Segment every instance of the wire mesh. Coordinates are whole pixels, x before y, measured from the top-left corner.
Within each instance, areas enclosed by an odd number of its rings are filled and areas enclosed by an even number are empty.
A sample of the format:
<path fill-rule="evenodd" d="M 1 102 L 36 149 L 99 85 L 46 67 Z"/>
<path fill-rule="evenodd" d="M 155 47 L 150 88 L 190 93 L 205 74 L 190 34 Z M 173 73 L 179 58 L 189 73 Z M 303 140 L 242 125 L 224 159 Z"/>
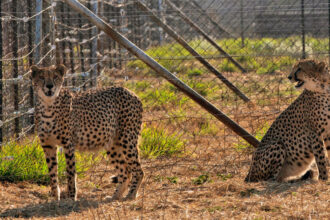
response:
<path fill-rule="evenodd" d="M 165 30 L 155 23 L 150 15 L 140 9 L 133 0 L 105 0 L 91 1 L 85 0 L 81 2 L 170 71 L 203 96 L 253 135 L 260 138 L 271 123 L 299 94 L 285 77 L 293 64 L 301 58 L 311 58 L 329 62 L 329 3 L 324 0 L 287 0 L 283 1 L 261 0 L 248 1 L 214 0 L 197 1 L 193 0 L 148 0 L 142 1 L 160 20 L 179 35 L 204 59 L 225 77 L 252 101 L 253 105 L 246 103 L 235 94 L 204 65 Z M 175 87 L 159 76 L 103 32 L 98 30 L 83 17 L 61 1 L 43 1 L 42 11 L 37 11 L 36 1 L 19 1 L 3 0 L 1 4 L 1 20 L 3 28 L 1 33 L 2 39 L 2 70 L 1 89 L 2 109 L 0 123 L 3 146 L 10 141 L 22 138 L 33 132 L 33 106 L 34 102 L 29 75 L 29 69 L 32 64 L 48 65 L 62 62 L 68 69 L 64 86 L 75 91 L 118 85 L 132 89 L 142 99 L 144 107 L 143 135 L 147 135 L 150 128 L 156 133 L 165 134 L 165 142 L 179 141 L 184 151 L 192 157 L 184 158 L 171 158 L 163 159 L 170 161 L 166 166 L 153 164 L 148 160 L 144 161 L 146 169 L 150 169 L 150 176 L 159 175 L 161 171 L 170 176 L 175 169 L 190 169 L 208 173 L 217 172 L 238 174 L 238 167 L 245 165 L 247 155 L 242 155 L 236 152 L 247 145 L 233 132 L 184 95 Z M 227 54 L 223 53 L 202 36 L 200 32 L 183 18 L 182 14 L 188 18 Z M 38 28 L 37 23 L 41 14 L 41 39 L 36 41 Z M 89 181 L 96 178 L 102 179 L 103 172 L 92 172 Z M 234 60 L 245 69 L 246 74 L 231 61 Z M 221 162 L 210 154 L 223 158 Z M 161 146 L 160 140 L 154 145 Z M 39 50 L 40 57 L 36 57 Z"/>

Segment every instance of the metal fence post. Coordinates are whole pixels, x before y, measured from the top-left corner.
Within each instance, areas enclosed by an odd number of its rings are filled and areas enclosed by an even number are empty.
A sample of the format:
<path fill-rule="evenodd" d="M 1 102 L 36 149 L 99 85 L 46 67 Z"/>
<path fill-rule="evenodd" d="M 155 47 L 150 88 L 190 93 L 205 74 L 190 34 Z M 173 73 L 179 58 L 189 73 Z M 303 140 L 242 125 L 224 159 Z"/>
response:
<path fill-rule="evenodd" d="M 305 43 L 305 20 L 304 5 L 304 0 L 301 0 L 301 23 L 302 39 L 302 58 L 304 59 L 306 58 Z"/>

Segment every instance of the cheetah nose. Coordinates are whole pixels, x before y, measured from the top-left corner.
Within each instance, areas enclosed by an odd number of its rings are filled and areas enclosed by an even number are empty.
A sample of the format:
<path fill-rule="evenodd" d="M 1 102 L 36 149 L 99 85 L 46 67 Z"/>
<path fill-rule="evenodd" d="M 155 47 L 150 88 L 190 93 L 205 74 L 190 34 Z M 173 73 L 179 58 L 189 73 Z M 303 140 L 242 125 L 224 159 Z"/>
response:
<path fill-rule="evenodd" d="M 45 86 L 49 89 L 52 89 L 54 87 L 53 84 L 48 84 Z"/>
<path fill-rule="evenodd" d="M 288 79 L 291 80 L 292 78 L 291 74 L 290 76 L 289 74 Z"/>

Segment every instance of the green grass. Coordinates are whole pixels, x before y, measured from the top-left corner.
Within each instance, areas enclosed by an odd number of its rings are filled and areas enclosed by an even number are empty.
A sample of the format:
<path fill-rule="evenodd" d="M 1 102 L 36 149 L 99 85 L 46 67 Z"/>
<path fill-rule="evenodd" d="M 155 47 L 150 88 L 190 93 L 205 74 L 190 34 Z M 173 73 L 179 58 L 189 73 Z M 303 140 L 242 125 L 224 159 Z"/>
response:
<path fill-rule="evenodd" d="M 187 75 L 190 79 L 191 78 L 197 77 L 202 75 L 202 70 L 198 68 L 192 68 L 194 69 L 190 69 L 187 71 Z"/>
<path fill-rule="evenodd" d="M 0 151 L 0 181 L 7 181 L 11 182 L 22 181 L 30 181 L 35 183 L 47 185 L 50 181 L 48 174 L 48 168 L 45 159 L 43 150 L 40 145 L 37 138 L 32 139 L 34 140 L 24 140 L 21 144 L 14 141 L 11 141 L 4 145 L 2 147 Z M 142 157 L 147 158 L 156 158 L 162 156 L 174 156 L 181 155 L 184 151 L 185 139 L 184 141 L 180 134 L 174 133 L 170 134 L 164 130 L 153 128 L 144 128 L 142 132 L 142 141 L 140 147 Z M 99 163 L 105 155 L 105 153 L 94 154 L 87 152 L 76 152 L 76 170 L 79 177 L 83 177 L 88 170 Z M 58 173 L 59 181 L 62 182 L 66 179 L 65 173 L 66 165 L 64 153 L 58 152 Z M 174 178 L 169 180 L 170 182 L 174 182 L 178 181 Z"/>
<path fill-rule="evenodd" d="M 259 129 L 257 131 L 255 135 L 255 138 L 260 141 L 261 141 L 263 137 L 266 133 L 270 127 L 271 126 L 267 123 Z M 234 148 L 238 151 L 240 151 L 248 148 L 252 146 L 244 140 L 240 140 L 237 144 L 234 144 Z"/>
<path fill-rule="evenodd" d="M 9 142 L 5 145 L 3 145 L 0 151 L 0 180 L 13 182 L 18 181 L 32 181 L 39 184 L 49 184 L 48 168 L 45 160 L 44 153 L 36 138 L 31 141 L 23 141 L 22 144 L 12 141 Z M 93 160 L 93 155 L 89 153 L 82 153 L 76 152 L 76 167 L 77 173 L 79 177 L 83 176 L 86 171 L 100 160 L 100 155 Z M 65 180 L 65 157 L 63 153 L 58 152 L 58 174 L 60 182 Z"/>
<path fill-rule="evenodd" d="M 245 38 L 245 47 L 242 47 L 241 41 L 237 39 L 222 39 L 216 41 L 226 52 L 234 57 L 242 66 L 250 71 L 254 71 L 260 74 L 273 73 L 279 70 L 284 71 L 291 67 L 294 62 L 301 57 L 302 48 L 300 36 L 294 36 L 286 38 Z M 187 66 L 192 66 L 190 62 L 195 62 L 195 65 L 203 66 L 200 63 L 193 59 L 184 59 L 188 57 L 193 58 L 182 46 L 177 43 L 171 43 L 155 47 L 149 48 L 146 53 L 157 60 L 159 63 L 172 72 L 182 73 L 186 73 L 191 77 L 195 75 L 199 76 L 202 72 L 197 68 L 191 69 L 187 69 Z M 204 57 L 220 71 L 227 72 L 236 72 L 240 70 L 227 59 L 219 58 L 223 56 L 207 42 L 207 41 L 199 39 L 188 42 L 199 53 Z M 317 54 L 322 54 L 326 51 L 328 51 L 328 38 L 318 38 L 306 37 L 306 50 L 308 54 Z M 135 60 L 128 63 L 128 66 L 135 69 L 137 68 L 142 70 L 146 73 L 150 73 L 150 70 L 143 62 Z M 323 57 L 318 55 L 318 59 Z"/>
<path fill-rule="evenodd" d="M 197 130 L 194 132 L 196 135 L 213 136 L 217 135 L 219 132 L 219 128 L 218 128 L 216 123 L 210 119 L 207 119 L 207 118 L 198 122 Z"/>
<path fill-rule="evenodd" d="M 125 84 L 125 87 L 135 92 L 139 97 L 142 101 L 144 107 L 151 108 L 161 108 L 159 107 L 170 105 L 179 107 L 187 103 L 191 100 L 189 98 L 179 93 L 178 89 L 171 84 L 163 80 L 161 84 L 156 86 L 157 89 L 153 86 L 151 82 L 145 81 L 129 82 Z"/>
<path fill-rule="evenodd" d="M 193 184 L 197 185 L 201 185 L 207 182 L 210 182 L 211 180 L 208 174 L 204 174 L 202 175 L 201 175 L 196 178 L 192 180 Z"/>
<path fill-rule="evenodd" d="M 174 132 L 170 134 L 164 130 L 157 128 L 152 128 L 145 127 L 142 132 L 142 140 L 140 146 L 140 153 L 143 158 L 155 158 L 165 156 L 169 157 L 170 156 L 176 156 L 181 155 L 184 151 L 185 142 L 179 133 Z"/>
<path fill-rule="evenodd" d="M 229 179 L 233 178 L 233 175 L 230 173 L 223 174 L 219 173 L 216 175 L 223 181 L 225 181 Z"/>

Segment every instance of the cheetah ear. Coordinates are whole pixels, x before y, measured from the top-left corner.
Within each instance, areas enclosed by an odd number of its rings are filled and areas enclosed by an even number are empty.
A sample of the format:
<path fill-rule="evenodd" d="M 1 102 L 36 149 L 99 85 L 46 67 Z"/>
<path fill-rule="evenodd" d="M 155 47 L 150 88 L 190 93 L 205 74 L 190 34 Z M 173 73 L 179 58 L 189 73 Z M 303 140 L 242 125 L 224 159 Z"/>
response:
<path fill-rule="evenodd" d="M 317 64 L 317 69 L 319 72 L 323 72 L 324 71 L 326 66 L 325 62 L 321 62 Z"/>
<path fill-rule="evenodd" d="M 56 71 L 60 73 L 62 77 L 63 76 L 64 76 L 67 71 L 67 68 L 62 64 L 58 64 L 56 67 Z"/>
<path fill-rule="evenodd" d="M 37 74 L 41 71 L 41 69 L 35 65 L 32 65 L 30 69 L 31 69 L 31 74 L 32 78 L 35 78 Z"/>

